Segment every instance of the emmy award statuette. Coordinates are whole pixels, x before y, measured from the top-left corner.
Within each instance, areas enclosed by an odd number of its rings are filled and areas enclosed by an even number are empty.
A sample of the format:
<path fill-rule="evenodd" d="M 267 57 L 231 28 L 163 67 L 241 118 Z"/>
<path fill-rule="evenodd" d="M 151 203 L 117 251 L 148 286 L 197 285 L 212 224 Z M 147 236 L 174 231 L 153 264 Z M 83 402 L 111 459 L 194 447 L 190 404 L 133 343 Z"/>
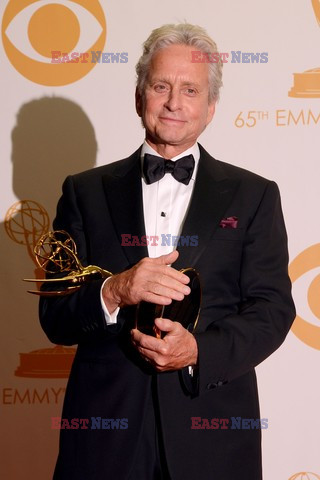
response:
<path fill-rule="evenodd" d="M 41 236 L 34 249 L 34 253 L 36 261 L 40 268 L 48 274 L 56 274 L 67 273 L 67 275 L 53 278 L 37 279 L 24 279 L 24 281 L 31 282 L 40 282 L 46 284 L 61 282 L 65 284 L 65 288 L 58 290 L 42 290 L 31 290 L 27 292 L 42 296 L 54 296 L 67 295 L 72 293 L 80 288 L 82 284 L 91 279 L 98 278 L 107 278 L 112 276 L 112 273 L 95 265 L 83 266 L 77 256 L 77 251 L 75 242 L 67 232 L 62 230 L 58 231 L 49 232 Z"/>
<path fill-rule="evenodd" d="M 66 231 L 52 231 L 41 236 L 34 249 L 35 259 L 40 268 L 48 274 L 60 276 L 43 279 L 23 279 L 29 282 L 40 282 L 44 284 L 51 285 L 49 289 L 37 290 L 29 290 L 30 293 L 42 296 L 59 296 L 71 294 L 78 290 L 87 282 L 97 278 L 110 278 L 112 273 L 97 266 L 91 265 L 84 267 L 77 256 L 76 243 Z M 160 317 L 167 318 L 173 321 L 178 321 L 191 332 L 196 328 L 200 312 L 201 298 L 201 286 L 198 272 L 192 268 L 185 268 L 180 271 L 190 278 L 189 284 L 191 291 L 182 301 L 173 301 L 169 306 L 163 306 L 141 301 L 136 307 L 135 327 L 147 334 L 161 338 L 161 333 L 154 325 L 155 318 Z M 50 288 L 59 282 L 59 290 Z"/>

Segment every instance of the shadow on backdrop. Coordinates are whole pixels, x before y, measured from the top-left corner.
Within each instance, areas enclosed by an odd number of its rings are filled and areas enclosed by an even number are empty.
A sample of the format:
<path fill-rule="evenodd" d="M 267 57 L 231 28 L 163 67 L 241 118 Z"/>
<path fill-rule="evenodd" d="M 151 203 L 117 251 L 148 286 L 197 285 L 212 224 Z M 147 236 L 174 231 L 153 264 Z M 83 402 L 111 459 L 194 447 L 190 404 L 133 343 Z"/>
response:
<path fill-rule="evenodd" d="M 51 392 L 51 387 L 56 387 L 56 392 L 64 392 L 65 382 L 61 370 L 66 370 L 66 356 L 64 347 L 55 347 L 48 341 L 39 324 L 38 315 L 38 298 L 27 293 L 28 285 L 21 279 L 35 276 L 35 265 L 30 255 L 33 239 L 42 228 L 50 228 L 55 212 L 57 201 L 61 193 L 61 185 L 66 175 L 95 167 L 97 144 L 93 127 L 88 117 L 79 105 L 67 99 L 56 97 L 44 97 L 24 104 L 17 114 L 16 124 L 12 132 L 13 191 L 20 202 L 17 208 L 13 208 L 7 218 L 7 229 L 0 223 L 1 320 L 2 332 L 0 343 L 1 369 L 0 378 L 7 391 L 20 393 L 20 397 L 8 396 L 7 401 L 13 402 L 10 409 L 6 409 L 6 416 L 3 420 L 5 435 L 2 447 L 5 463 L 2 467 L 11 472 L 14 478 L 19 469 L 17 461 L 16 449 L 37 452 L 34 461 L 25 466 L 24 478 L 38 478 L 49 478 L 56 454 L 58 439 L 47 431 L 47 422 L 50 414 L 58 415 L 61 407 L 55 399 L 43 397 L 43 392 Z M 36 409 L 37 398 L 41 398 L 41 408 Z M 19 205 L 25 206 L 21 212 Z M 6 210 L 12 206 L 7 203 Z M 36 394 L 41 397 L 31 397 Z"/>
<path fill-rule="evenodd" d="M 96 160 L 97 144 L 93 127 L 89 119 L 80 106 L 69 100 L 57 97 L 46 97 L 30 102 L 22 106 L 17 116 L 17 123 L 12 132 L 13 191 L 19 199 L 33 199 L 41 204 L 48 212 L 51 220 L 54 213 L 57 200 L 60 195 L 62 182 L 68 174 L 73 174 L 94 167 Z"/>
<path fill-rule="evenodd" d="M 61 193 L 62 182 L 68 174 L 72 174 L 94 167 L 96 162 L 97 144 L 93 127 L 88 117 L 79 105 L 67 99 L 56 97 L 44 97 L 24 104 L 18 112 L 16 124 L 12 132 L 13 191 L 19 200 L 18 205 L 10 210 L 11 205 L 7 205 L 8 213 L 4 224 L 1 224 L 0 259 L 2 282 L 2 314 L 5 321 L 5 333 L 2 337 L 1 346 L 3 354 L 7 361 L 5 376 L 10 379 L 19 363 L 18 352 L 27 352 L 32 348 L 38 348 L 49 343 L 39 326 L 37 310 L 38 299 L 26 293 L 29 286 L 21 278 L 35 278 L 35 265 L 32 254 L 33 244 L 41 235 L 51 229 L 51 223 L 55 215 L 56 205 Z"/>

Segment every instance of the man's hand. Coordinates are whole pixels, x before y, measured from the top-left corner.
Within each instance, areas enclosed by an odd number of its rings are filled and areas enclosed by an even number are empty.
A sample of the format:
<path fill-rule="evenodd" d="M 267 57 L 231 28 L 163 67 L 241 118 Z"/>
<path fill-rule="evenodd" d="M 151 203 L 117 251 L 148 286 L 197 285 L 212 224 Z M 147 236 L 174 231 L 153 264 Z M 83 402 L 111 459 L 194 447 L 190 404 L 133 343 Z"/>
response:
<path fill-rule="evenodd" d="M 105 283 L 102 293 L 103 299 L 109 312 L 112 313 L 119 307 L 137 304 L 142 300 L 160 305 L 169 305 L 174 300 L 182 300 L 184 296 L 190 293 L 190 288 L 186 285 L 189 281 L 188 276 L 169 266 L 177 260 L 179 253 L 175 250 L 169 254 L 154 258 L 145 257 L 130 269 L 112 277 Z"/>
<path fill-rule="evenodd" d="M 163 339 L 159 339 L 142 333 L 136 329 L 131 330 L 133 344 L 137 349 L 145 360 L 152 364 L 157 371 L 161 372 L 181 369 L 187 366 L 192 366 L 196 365 L 198 358 L 198 350 L 197 343 L 193 335 L 188 331 L 178 322 L 174 322 L 168 319 L 161 318 L 157 318 L 154 323 L 160 330 L 167 333 Z"/>

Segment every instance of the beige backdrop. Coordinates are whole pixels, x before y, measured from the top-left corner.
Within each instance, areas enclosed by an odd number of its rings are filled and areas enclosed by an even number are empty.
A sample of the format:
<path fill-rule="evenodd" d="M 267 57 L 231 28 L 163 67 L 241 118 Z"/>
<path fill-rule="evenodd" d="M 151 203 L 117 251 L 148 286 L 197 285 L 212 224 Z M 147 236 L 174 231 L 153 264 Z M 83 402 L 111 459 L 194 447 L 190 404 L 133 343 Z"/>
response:
<path fill-rule="evenodd" d="M 201 141 L 213 156 L 275 180 L 280 186 L 289 239 L 291 276 L 298 317 L 284 345 L 257 369 L 261 403 L 261 416 L 268 419 L 269 428 L 263 431 L 264 474 L 265 480 L 320 479 L 319 361 L 320 357 L 320 304 L 319 145 L 320 107 L 319 72 L 300 75 L 306 70 L 319 68 L 320 16 L 320 0 L 284 0 L 276 2 L 199 0 L 176 0 L 120 2 L 116 0 L 2 0 L 0 7 L 2 38 L 0 47 L 1 151 L 0 253 L 1 271 L 1 367 L 0 390 L 1 428 L 1 478 L 23 480 L 51 478 L 58 445 L 58 430 L 51 430 L 51 417 L 60 415 L 72 350 L 56 348 L 47 340 L 38 323 L 36 298 L 26 293 L 27 285 L 20 279 L 35 276 L 35 265 L 31 256 L 32 244 L 52 221 L 62 182 L 67 174 L 117 160 L 131 153 L 143 140 L 143 132 L 134 108 L 135 64 L 141 52 L 141 45 L 152 29 L 164 23 L 186 21 L 203 25 L 217 42 L 220 52 L 229 53 L 229 60 L 224 66 L 224 87 L 213 123 L 203 135 Z M 118 62 L 100 63 L 53 64 L 49 57 L 52 50 L 59 51 L 119 53 Z M 267 53 L 268 63 L 231 63 L 232 51 Z M 50 28 L 58 18 L 68 34 Z M 103 60 L 112 60 L 112 55 L 104 55 Z"/>

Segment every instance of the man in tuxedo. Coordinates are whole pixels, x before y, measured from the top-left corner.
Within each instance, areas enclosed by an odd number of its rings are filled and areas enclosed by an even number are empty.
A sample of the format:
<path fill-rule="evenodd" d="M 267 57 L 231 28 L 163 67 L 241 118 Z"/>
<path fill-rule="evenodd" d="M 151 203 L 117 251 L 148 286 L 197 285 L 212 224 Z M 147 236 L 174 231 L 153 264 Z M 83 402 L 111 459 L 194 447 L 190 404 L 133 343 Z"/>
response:
<path fill-rule="evenodd" d="M 153 31 L 144 45 L 144 51 L 137 66 L 136 108 L 146 132 L 145 143 L 128 158 L 66 178 L 53 229 L 67 231 L 76 242 L 79 258 L 84 265 L 96 264 L 114 273 L 108 280 L 94 279 L 69 296 L 42 297 L 40 307 L 41 323 L 48 337 L 55 343 L 78 346 L 67 389 L 62 417 L 66 419 L 88 419 L 83 428 L 61 430 L 59 455 L 54 476 L 55 480 L 150 480 L 157 479 L 188 480 L 261 480 L 260 417 L 256 379 L 254 368 L 280 346 L 289 330 L 295 315 L 287 269 L 287 242 L 278 189 L 275 183 L 247 171 L 213 159 L 196 140 L 212 119 L 221 84 L 221 63 L 194 63 L 192 51 L 200 51 L 206 56 L 217 52 L 217 46 L 202 28 L 187 24 L 164 26 Z M 165 318 L 156 318 L 155 323 L 163 338 L 147 335 L 133 327 L 137 306 L 142 300 L 164 306 L 189 295 L 188 277 L 179 270 L 191 266 L 199 272 L 202 285 L 202 305 L 196 329 L 191 333 L 179 323 Z M 170 235 L 197 239 L 196 245 L 172 245 L 162 241 Z M 100 418 L 104 428 L 96 428 Z"/>

